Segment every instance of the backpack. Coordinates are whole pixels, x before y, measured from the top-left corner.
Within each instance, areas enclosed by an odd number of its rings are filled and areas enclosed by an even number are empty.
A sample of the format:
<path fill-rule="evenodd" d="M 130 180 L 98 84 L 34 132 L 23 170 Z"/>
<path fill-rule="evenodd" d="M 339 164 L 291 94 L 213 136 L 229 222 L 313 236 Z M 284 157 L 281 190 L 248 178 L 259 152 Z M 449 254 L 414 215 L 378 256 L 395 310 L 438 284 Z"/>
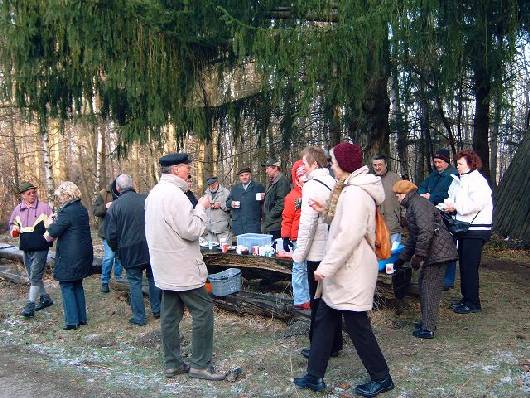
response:
<path fill-rule="evenodd" d="M 391 257 L 391 236 L 390 232 L 382 215 L 379 209 L 376 206 L 376 224 L 375 251 L 377 259 L 387 259 Z"/>

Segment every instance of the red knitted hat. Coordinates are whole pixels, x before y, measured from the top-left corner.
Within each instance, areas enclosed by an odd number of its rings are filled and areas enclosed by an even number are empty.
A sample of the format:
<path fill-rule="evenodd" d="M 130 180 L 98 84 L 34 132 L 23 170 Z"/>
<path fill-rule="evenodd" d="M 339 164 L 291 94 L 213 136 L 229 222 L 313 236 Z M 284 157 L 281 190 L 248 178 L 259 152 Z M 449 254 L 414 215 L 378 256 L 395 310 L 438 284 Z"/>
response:
<path fill-rule="evenodd" d="M 362 150 L 360 145 L 343 142 L 333 147 L 333 155 L 337 161 L 340 168 L 346 172 L 351 173 L 356 170 L 362 167 L 363 163 L 363 159 Z"/>

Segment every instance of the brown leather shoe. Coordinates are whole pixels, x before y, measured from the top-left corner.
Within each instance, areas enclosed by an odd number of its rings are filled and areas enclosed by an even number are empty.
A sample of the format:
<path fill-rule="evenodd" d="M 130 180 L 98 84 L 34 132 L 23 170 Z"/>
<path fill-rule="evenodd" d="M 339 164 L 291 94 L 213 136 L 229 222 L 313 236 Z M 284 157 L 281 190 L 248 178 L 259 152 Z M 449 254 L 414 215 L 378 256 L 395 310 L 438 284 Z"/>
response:
<path fill-rule="evenodd" d="M 220 381 L 225 379 L 227 374 L 226 372 L 216 372 L 212 366 L 203 369 L 195 368 L 191 367 L 189 371 L 189 377 L 203 379 L 213 381 Z"/>
<path fill-rule="evenodd" d="M 183 363 L 180 367 L 174 368 L 169 368 L 165 369 L 164 373 L 166 378 L 171 378 L 181 374 L 185 374 L 189 372 L 190 368 L 189 364 Z"/>

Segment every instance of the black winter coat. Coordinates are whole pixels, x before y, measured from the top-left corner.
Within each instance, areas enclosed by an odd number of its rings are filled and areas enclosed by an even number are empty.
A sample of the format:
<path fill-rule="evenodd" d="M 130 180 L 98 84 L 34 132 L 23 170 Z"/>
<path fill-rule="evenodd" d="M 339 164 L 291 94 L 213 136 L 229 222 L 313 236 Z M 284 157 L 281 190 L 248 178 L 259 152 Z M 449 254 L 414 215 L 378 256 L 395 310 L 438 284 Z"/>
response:
<path fill-rule="evenodd" d="M 238 184 L 233 187 L 227 199 L 226 205 L 230 209 L 232 217 L 232 228 L 233 232 L 236 236 L 246 233 L 261 233 L 261 223 L 262 205 L 263 201 L 256 201 L 256 193 L 265 193 L 264 185 L 251 181 L 246 190 L 244 189 L 242 184 Z M 232 201 L 240 201 L 240 208 L 232 208 Z"/>
<path fill-rule="evenodd" d="M 442 220 L 439 212 L 430 201 L 422 197 L 415 191 L 411 191 L 406 195 L 401 204 L 406 210 L 406 219 L 409 232 L 409 237 L 404 249 L 399 258 L 407 262 L 414 255 L 420 256 L 424 258 L 427 265 L 447 262 L 456 260 L 459 257 L 451 235 L 446 228 Z"/>
<path fill-rule="evenodd" d="M 127 269 L 150 263 L 149 252 L 145 236 L 145 203 L 146 195 L 137 193 L 133 190 L 127 190 L 122 192 L 118 198 L 112 204 L 107 213 L 106 220 L 105 232 L 109 245 L 117 254 L 120 259 L 122 264 Z"/>
<path fill-rule="evenodd" d="M 82 205 L 80 199 L 66 204 L 63 208 L 58 211 L 56 220 L 48 227 L 48 232 L 51 237 L 57 238 L 57 247 L 53 275 L 56 280 L 63 282 L 68 282 L 80 280 L 90 275 L 92 270 L 93 254 L 93 250 L 88 213 L 85 207 Z"/>
<path fill-rule="evenodd" d="M 281 230 L 282 215 L 284 207 L 284 200 L 291 189 L 290 181 L 282 174 L 280 174 L 275 181 L 268 186 L 266 191 L 264 203 L 264 210 L 263 229 L 265 233 L 268 233 Z"/>

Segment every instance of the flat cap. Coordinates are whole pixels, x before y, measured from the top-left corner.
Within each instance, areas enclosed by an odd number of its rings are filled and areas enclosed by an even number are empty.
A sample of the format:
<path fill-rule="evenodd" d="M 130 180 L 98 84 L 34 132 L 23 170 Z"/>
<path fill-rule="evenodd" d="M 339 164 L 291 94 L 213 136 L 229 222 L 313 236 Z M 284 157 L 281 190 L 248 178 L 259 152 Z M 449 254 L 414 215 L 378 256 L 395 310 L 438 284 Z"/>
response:
<path fill-rule="evenodd" d="M 162 156 L 159 160 L 159 164 L 162 166 L 169 166 L 183 164 L 190 164 L 191 160 L 188 154 L 186 153 L 173 153 Z"/>
<path fill-rule="evenodd" d="M 214 176 L 207 178 L 206 182 L 208 186 L 209 185 L 213 184 L 218 181 L 218 177 L 217 176 Z"/>
<path fill-rule="evenodd" d="M 29 182 L 25 181 L 21 183 L 19 187 L 19 193 L 21 194 L 31 189 L 36 189 L 37 187 L 33 184 Z"/>
<path fill-rule="evenodd" d="M 245 168 L 240 169 L 237 174 L 240 175 L 244 173 L 250 173 L 252 172 L 250 168 L 248 167 L 243 167 Z"/>
<path fill-rule="evenodd" d="M 272 166 L 281 167 L 281 162 L 278 160 L 273 158 L 269 158 L 263 165 L 262 163 L 262 167 Z"/>

